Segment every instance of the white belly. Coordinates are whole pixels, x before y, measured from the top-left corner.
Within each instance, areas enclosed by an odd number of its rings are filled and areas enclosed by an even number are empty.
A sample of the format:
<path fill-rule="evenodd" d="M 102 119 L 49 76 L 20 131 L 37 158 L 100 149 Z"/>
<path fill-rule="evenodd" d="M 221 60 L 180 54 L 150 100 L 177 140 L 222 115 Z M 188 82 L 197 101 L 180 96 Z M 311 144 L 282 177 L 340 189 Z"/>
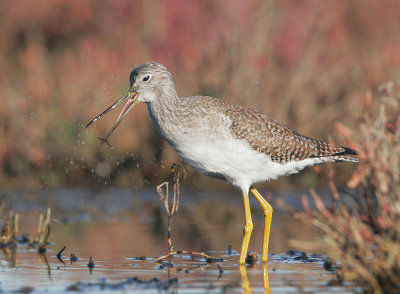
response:
<path fill-rule="evenodd" d="M 198 171 L 206 175 L 224 179 L 238 187 L 246 190 L 254 183 L 272 180 L 284 175 L 295 173 L 304 168 L 315 164 L 322 163 L 321 159 L 312 158 L 304 160 L 281 164 L 276 162 L 272 162 L 269 156 L 252 150 L 246 141 L 237 139 L 230 138 L 229 140 L 222 140 L 224 143 L 208 140 L 187 142 L 180 145 L 178 149 L 173 146 L 176 151 L 183 159 L 186 162 Z"/>

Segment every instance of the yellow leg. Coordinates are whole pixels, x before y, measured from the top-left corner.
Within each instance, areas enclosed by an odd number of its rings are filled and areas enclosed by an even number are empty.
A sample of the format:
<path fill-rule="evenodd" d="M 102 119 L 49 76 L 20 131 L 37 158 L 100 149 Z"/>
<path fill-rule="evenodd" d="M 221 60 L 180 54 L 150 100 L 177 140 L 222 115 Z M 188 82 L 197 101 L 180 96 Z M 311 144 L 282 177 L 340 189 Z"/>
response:
<path fill-rule="evenodd" d="M 244 205 L 245 211 L 245 218 L 244 235 L 243 239 L 242 244 L 239 262 L 239 265 L 244 265 L 246 260 L 248 247 L 250 240 L 251 234 L 253 229 L 253 225 L 250 208 L 249 199 L 247 192 L 243 192 Z"/>
<path fill-rule="evenodd" d="M 256 188 L 252 187 L 250 189 L 251 192 L 259 202 L 263 209 L 265 221 L 264 228 L 263 243 L 262 252 L 262 256 L 261 261 L 263 262 L 267 262 L 268 256 L 269 237 L 272 218 L 273 210 L 272 206 L 266 201 L 258 191 Z"/>

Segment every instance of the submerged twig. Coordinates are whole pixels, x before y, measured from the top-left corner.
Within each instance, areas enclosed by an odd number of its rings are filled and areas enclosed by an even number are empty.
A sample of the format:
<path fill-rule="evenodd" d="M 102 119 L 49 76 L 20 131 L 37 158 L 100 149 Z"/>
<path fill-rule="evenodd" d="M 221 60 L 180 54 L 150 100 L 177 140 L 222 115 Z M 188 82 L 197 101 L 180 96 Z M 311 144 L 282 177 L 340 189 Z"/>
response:
<path fill-rule="evenodd" d="M 11 210 L 7 221 L 3 226 L 1 235 L 2 235 L 1 247 L 3 248 L 8 247 L 12 247 L 10 248 L 16 247 L 17 243 L 17 238 L 19 231 L 19 227 L 18 229 L 19 223 L 19 214 L 14 214 Z"/>
<path fill-rule="evenodd" d="M 219 271 L 219 273 L 217 278 L 218 282 L 222 276 L 224 271 L 223 271 L 222 267 L 218 264 L 217 263 L 217 267 Z"/>
<path fill-rule="evenodd" d="M 177 212 L 179 207 L 180 193 L 180 179 L 183 175 L 183 180 L 186 176 L 186 172 L 182 165 L 173 163 L 171 167 L 173 190 L 172 200 L 170 199 L 169 192 L 169 182 L 165 182 L 161 184 L 156 187 L 158 195 L 160 200 L 164 205 L 165 210 L 167 214 L 168 224 L 168 231 L 167 236 L 169 253 L 160 257 L 155 260 L 155 262 L 160 262 L 165 259 L 169 258 L 172 260 L 173 255 L 185 254 L 193 256 L 200 256 L 205 258 L 207 264 L 223 261 L 222 259 L 215 258 L 203 252 L 199 252 L 189 251 L 182 250 L 174 251 L 172 244 L 171 231 L 171 219 Z"/>
<path fill-rule="evenodd" d="M 39 252 L 44 252 L 48 249 L 46 247 L 48 243 L 48 239 L 50 234 L 51 228 L 50 229 L 51 214 L 51 210 L 49 207 L 47 210 L 46 220 L 44 221 L 43 222 L 43 217 L 41 213 L 40 218 L 38 230 L 39 234 L 38 243 L 39 248 L 38 249 Z"/>
<path fill-rule="evenodd" d="M 21 236 L 19 231 L 20 215 L 11 211 L 9 213 L 8 218 L 6 222 L 1 226 L 1 236 L 0 247 L 4 249 L 9 248 L 14 248 L 18 246 L 18 244 L 25 244 L 33 248 L 38 249 L 39 253 L 46 252 L 46 247 L 50 233 L 50 226 L 51 210 L 52 209 L 48 208 L 47 213 L 46 220 L 44 220 L 43 214 L 40 215 L 38 225 L 37 234 L 37 238 L 31 238 L 27 236 Z M 5 204 L 0 204 L 0 214 L 1 214 Z"/>
<path fill-rule="evenodd" d="M 5 203 L 3 201 L 0 205 L 0 214 L 1 216 L 3 212 L 5 207 Z"/>
<path fill-rule="evenodd" d="M 173 194 L 172 203 L 170 203 L 169 196 L 169 182 L 165 182 L 161 184 L 156 187 L 158 195 L 160 200 L 164 205 L 165 210 L 167 214 L 168 226 L 168 233 L 167 238 L 169 251 L 172 252 L 173 250 L 171 234 L 171 217 L 177 213 L 179 207 L 180 189 L 180 178 L 182 174 L 184 179 L 186 176 L 186 172 L 182 165 L 173 163 L 171 167 L 172 180 L 173 188 Z"/>
<path fill-rule="evenodd" d="M 64 264 L 66 263 L 62 260 L 62 254 L 61 256 L 62 252 L 66 249 L 66 246 L 64 246 L 58 253 L 57 255 L 56 255 L 60 262 Z"/>
<path fill-rule="evenodd" d="M 206 263 L 212 263 L 222 261 L 222 259 L 216 258 L 209 255 L 203 252 L 198 252 L 182 250 L 177 250 L 179 251 L 173 251 L 156 259 L 155 258 L 155 262 L 159 262 L 164 259 L 171 257 L 175 255 L 191 255 L 192 257 L 197 255 L 206 258 Z"/>
<path fill-rule="evenodd" d="M 52 281 L 51 270 L 51 268 L 48 261 L 45 251 L 40 251 L 39 249 L 39 255 L 43 260 L 46 265 L 48 274 L 49 280 Z"/>

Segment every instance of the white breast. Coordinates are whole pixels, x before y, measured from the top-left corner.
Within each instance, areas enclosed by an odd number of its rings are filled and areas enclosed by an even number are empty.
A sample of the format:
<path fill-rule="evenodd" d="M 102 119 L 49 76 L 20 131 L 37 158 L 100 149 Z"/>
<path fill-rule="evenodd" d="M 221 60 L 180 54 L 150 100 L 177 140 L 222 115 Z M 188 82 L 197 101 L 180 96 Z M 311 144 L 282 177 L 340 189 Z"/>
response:
<path fill-rule="evenodd" d="M 281 164 L 276 162 L 271 161 L 270 157 L 262 153 L 252 150 L 246 140 L 240 140 L 232 137 L 228 140 L 223 140 L 223 144 L 218 141 L 204 139 L 200 141 L 195 140 L 191 141 L 187 140 L 184 144 L 180 144 L 179 148 L 174 148 L 181 157 L 186 162 L 198 171 L 204 174 L 219 178 L 223 178 L 240 188 L 248 187 L 255 183 L 272 180 L 285 175 L 295 173 L 306 167 L 327 161 L 326 159 L 313 158 Z"/>

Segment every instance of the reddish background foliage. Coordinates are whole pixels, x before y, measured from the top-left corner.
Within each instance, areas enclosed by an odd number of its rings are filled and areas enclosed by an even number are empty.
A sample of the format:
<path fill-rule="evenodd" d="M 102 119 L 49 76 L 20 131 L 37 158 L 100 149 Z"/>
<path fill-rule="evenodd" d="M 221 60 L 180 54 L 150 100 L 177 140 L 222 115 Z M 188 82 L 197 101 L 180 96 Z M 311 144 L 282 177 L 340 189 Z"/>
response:
<path fill-rule="evenodd" d="M 190 1 L 168 0 L 158 2 L 120 0 L 116 1 L 26 0 L 4 1 L 0 2 L 0 92 L 2 104 L 0 110 L 0 184 L 5 185 L 52 186 L 71 184 L 87 184 L 105 181 L 94 172 L 100 161 L 109 165 L 110 175 L 106 180 L 120 186 L 144 185 L 146 180 L 158 182 L 169 172 L 169 165 L 178 159 L 171 149 L 159 138 L 149 120 L 144 107 L 139 107 L 130 114 L 111 138 L 114 149 L 100 147 L 96 137 L 105 134 L 115 120 L 115 115 L 108 115 L 88 131 L 84 127 L 87 121 L 102 110 L 127 89 L 130 70 L 137 64 L 151 59 L 164 63 L 174 76 L 178 93 L 182 96 L 198 94 L 213 95 L 263 111 L 305 134 L 327 140 L 327 135 L 334 133 L 333 123 L 339 121 L 351 129 L 355 128 L 365 92 L 388 80 L 397 79 L 400 65 L 400 2 L 395 0 L 317 1 L 313 0 L 297 1 Z M 202 182 L 204 178 L 193 178 Z"/>

